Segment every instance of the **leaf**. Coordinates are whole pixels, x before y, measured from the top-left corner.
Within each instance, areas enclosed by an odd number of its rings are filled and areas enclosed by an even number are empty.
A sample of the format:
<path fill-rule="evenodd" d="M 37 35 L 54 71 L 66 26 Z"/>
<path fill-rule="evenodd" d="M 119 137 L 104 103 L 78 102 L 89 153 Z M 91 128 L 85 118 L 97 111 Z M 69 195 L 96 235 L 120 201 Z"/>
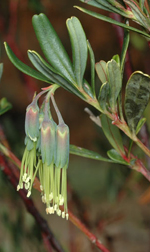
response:
<path fill-rule="evenodd" d="M 112 112 L 115 113 L 117 109 L 117 99 L 119 94 L 121 90 L 122 84 L 122 78 L 120 68 L 118 64 L 115 60 L 111 59 L 113 60 L 107 62 L 106 69 L 106 71 L 108 79 L 108 83 L 110 88 L 109 97 L 109 101 Z"/>
<path fill-rule="evenodd" d="M 135 134 L 136 128 L 139 121 L 148 103 L 150 95 L 150 77 L 147 75 L 139 71 L 137 71 L 132 74 L 126 86 L 125 97 L 125 112 L 128 124 L 130 129 L 133 134 Z"/>
<path fill-rule="evenodd" d="M 112 59 L 116 61 L 116 62 L 119 66 L 120 68 L 120 58 L 118 54 L 116 55 L 114 55 Z"/>
<path fill-rule="evenodd" d="M 49 79 L 44 76 L 44 75 L 33 69 L 28 66 L 19 60 L 15 55 L 11 49 L 6 42 L 4 43 L 6 52 L 10 60 L 17 69 L 18 69 L 24 73 L 28 75 L 33 77 L 34 78 L 42 81 L 47 82 L 49 83 Z"/>
<path fill-rule="evenodd" d="M 91 69 L 91 82 L 92 92 L 94 96 L 96 96 L 95 93 L 95 59 L 93 50 L 88 40 L 87 43 L 90 57 Z"/>
<path fill-rule="evenodd" d="M 121 61 L 120 66 L 122 75 L 123 75 L 125 62 L 127 50 L 129 45 L 130 36 L 129 31 L 125 29 L 124 32 L 124 36 L 122 49 L 121 54 Z M 127 26 L 128 24 L 127 22 L 129 21 L 126 21 Z"/>
<path fill-rule="evenodd" d="M 144 10 L 144 4 L 145 0 L 139 0 L 139 5 L 142 11 Z"/>
<path fill-rule="evenodd" d="M 150 31 L 150 21 L 148 17 L 147 19 L 147 17 L 143 12 L 135 1 L 131 0 L 124 0 L 125 3 L 131 8 L 132 12 L 133 13 L 135 17 L 134 20 L 136 21 L 149 31 Z"/>
<path fill-rule="evenodd" d="M 102 84 L 106 82 L 108 80 L 106 72 L 106 65 L 107 63 L 105 61 L 101 60 L 101 61 L 95 64 L 96 71 L 98 76 L 102 83 Z"/>
<path fill-rule="evenodd" d="M 117 13 L 121 15 L 125 15 L 123 16 L 128 17 L 128 15 L 129 11 L 128 11 L 121 5 L 117 2 L 114 3 L 116 4 L 113 4 L 114 0 L 113 2 L 108 0 L 109 1 L 103 0 L 88 0 L 90 1 L 86 0 L 88 1 L 84 0 L 80 0 L 80 1 L 88 4 L 89 5 L 105 10 L 111 12 Z"/>
<path fill-rule="evenodd" d="M 91 86 L 89 84 L 86 80 L 83 80 L 83 88 L 86 93 L 93 99 L 94 99 L 94 98 Z"/>
<path fill-rule="evenodd" d="M 73 69 L 76 79 L 77 83 L 80 88 L 82 87 L 83 78 L 86 66 L 87 60 L 87 43 L 85 33 L 79 20 L 75 17 L 70 17 L 72 18 L 66 20 L 68 21 L 66 22 L 70 38 L 71 42 L 73 57 Z"/>
<path fill-rule="evenodd" d="M 99 154 L 93 151 L 88 150 L 84 148 L 78 147 L 74 145 L 70 145 L 70 154 L 74 154 L 75 155 L 84 157 L 92 159 L 99 160 L 107 162 L 112 162 L 111 160 L 103 157 Z"/>
<path fill-rule="evenodd" d="M 1 115 L 5 113 L 12 108 L 11 102 L 10 104 L 4 96 L 0 101 L 0 115 Z"/>
<path fill-rule="evenodd" d="M 124 155 L 124 149 L 121 135 L 119 129 L 114 125 L 113 125 L 111 121 L 106 115 L 102 114 L 100 117 L 101 119 L 101 123 L 103 131 L 106 137 L 115 150 L 122 155 Z"/>
<path fill-rule="evenodd" d="M 68 80 L 73 83 L 75 84 L 75 77 L 73 71 L 71 62 L 56 32 L 48 19 L 45 14 L 42 13 L 38 15 L 34 15 L 32 19 L 33 26 L 38 40 L 42 50 L 46 58 L 53 67 L 54 68 L 63 76 Z"/>
<path fill-rule="evenodd" d="M 52 69 L 49 65 L 37 52 L 33 51 L 28 51 L 28 55 L 30 60 L 35 67 L 36 68 L 45 76 L 48 78 L 49 78 L 49 83 L 50 81 L 57 84 L 61 86 L 67 90 L 75 94 L 81 98 L 82 99 L 84 99 L 84 97 L 80 91 L 75 87 L 77 86 L 72 85 L 68 82 L 60 75 L 56 74 L 58 73 L 53 72 L 53 67 Z"/>
<path fill-rule="evenodd" d="M 86 3 L 89 5 L 102 9 L 108 11 L 108 10 L 110 11 L 112 10 L 108 9 L 108 7 L 106 7 L 98 2 L 94 0 L 88 0 L 90 1 L 86 0 L 80 0 L 81 2 Z"/>
<path fill-rule="evenodd" d="M 133 27 L 127 25 L 123 23 L 117 21 L 111 18 L 105 16 L 98 13 L 92 12 L 94 11 L 87 10 L 83 8 L 78 6 L 74 6 L 74 7 L 87 14 L 103 21 L 108 22 L 112 24 L 114 24 L 124 28 L 128 30 L 136 32 L 146 37 L 150 38 L 150 35 L 147 33 Z"/>
<path fill-rule="evenodd" d="M 126 165 L 130 165 L 130 163 L 126 162 L 115 149 L 112 149 L 107 152 L 108 157 L 117 163 L 118 163 Z"/>
<path fill-rule="evenodd" d="M 102 111 L 105 112 L 107 111 L 107 104 L 108 106 L 107 102 L 108 104 L 109 89 L 110 89 L 109 86 L 108 82 L 107 82 L 103 84 L 100 89 L 99 98 L 98 98 L 100 106 Z"/>
<path fill-rule="evenodd" d="M 97 0 L 95 1 L 104 6 L 105 6 L 106 10 L 112 12 L 122 15 L 128 18 L 128 11 L 127 13 L 126 9 L 123 8 L 123 6 L 121 6 L 118 2 L 116 6 L 114 4 L 114 7 L 111 3 L 111 1 L 107 0 L 109 1 L 103 0 Z"/>
<path fill-rule="evenodd" d="M 0 63 L 0 80 L 1 80 L 3 72 L 3 63 Z"/>
<path fill-rule="evenodd" d="M 137 135 L 146 121 L 146 118 L 141 118 L 139 122 L 138 123 L 136 130 L 136 135 Z"/>

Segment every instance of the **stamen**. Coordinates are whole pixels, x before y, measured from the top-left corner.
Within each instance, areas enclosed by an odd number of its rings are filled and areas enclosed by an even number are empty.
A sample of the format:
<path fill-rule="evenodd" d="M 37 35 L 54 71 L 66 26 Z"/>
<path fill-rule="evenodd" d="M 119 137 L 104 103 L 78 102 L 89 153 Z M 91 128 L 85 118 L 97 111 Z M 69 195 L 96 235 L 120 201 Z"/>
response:
<path fill-rule="evenodd" d="M 65 212 L 62 212 L 62 218 L 65 218 Z"/>
<path fill-rule="evenodd" d="M 28 191 L 27 196 L 29 198 L 31 194 L 31 191 Z"/>
<path fill-rule="evenodd" d="M 69 218 L 69 214 L 67 212 L 66 214 L 66 220 L 70 219 Z"/>

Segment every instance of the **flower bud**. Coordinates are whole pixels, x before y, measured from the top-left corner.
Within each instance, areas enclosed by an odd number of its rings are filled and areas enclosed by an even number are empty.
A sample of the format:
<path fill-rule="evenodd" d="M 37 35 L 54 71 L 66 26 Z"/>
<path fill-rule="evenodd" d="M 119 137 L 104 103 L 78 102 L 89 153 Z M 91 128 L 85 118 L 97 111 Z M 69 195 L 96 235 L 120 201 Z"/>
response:
<path fill-rule="evenodd" d="M 61 168 L 66 167 L 66 168 L 68 167 L 69 157 L 69 130 L 68 126 L 64 123 L 62 123 L 57 126 L 56 137 L 56 155 L 56 159 L 55 164 L 57 168 Z"/>
<path fill-rule="evenodd" d="M 33 141 L 37 141 L 37 138 L 39 134 L 39 108 L 36 101 L 32 100 L 34 101 L 28 106 L 26 110 L 25 127 L 25 132 L 28 137 Z"/>
<path fill-rule="evenodd" d="M 44 119 L 41 126 L 41 146 L 42 162 L 45 163 L 46 161 L 47 165 L 49 165 L 53 162 L 54 162 L 56 154 L 56 129 L 55 122 L 52 120 L 48 119 Z"/>

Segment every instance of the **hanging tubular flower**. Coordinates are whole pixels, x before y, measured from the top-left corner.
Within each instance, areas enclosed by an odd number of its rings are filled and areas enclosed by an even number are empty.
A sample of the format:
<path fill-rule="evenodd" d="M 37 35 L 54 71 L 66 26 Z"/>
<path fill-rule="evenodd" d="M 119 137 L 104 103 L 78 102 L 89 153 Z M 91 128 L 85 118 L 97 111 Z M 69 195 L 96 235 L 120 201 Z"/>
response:
<path fill-rule="evenodd" d="M 23 156 L 22 160 L 20 178 L 17 190 L 22 189 L 24 184 L 27 194 L 28 198 L 31 194 L 32 186 L 36 175 L 38 174 L 40 182 L 40 187 L 42 196 L 42 200 L 46 205 L 46 214 L 52 214 L 57 213 L 57 215 L 67 219 L 69 218 L 67 206 L 67 171 L 69 160 L 69 128 L 64 122 L 53 97 L 53 93 L 59 86 L 55 84 L 48 89 L 46 89 L 40 93 L 33 99 L 32 103 L 28 106 L 26 111 L 25 130 L 26 134 L 25 143 L 26 147 Z M 50 110 L 50 106 L 49 102 L 51 96 L 53 104 L 56 111 L 58 118 L 59 123 L 57 126 L 53 119 Z M 45 99 L 39 109 L 37 102 L 39 98 L 44 92 L 48 92 Z"/>
<path fill-rule="evenodd" d="M 52 102 L 58 117 L 59 123 L 57 127 L 56 134 L 56 152 L 55 171 L 55 206 L 54 204 L 55 210 L 56 210 L 58 215 L 62 215 L 62 218 L 64 218 L 68 219 L 69 215 L 68 216 L 67 199 L 67 171 L 69 160 L 69 129 L 67 125 L 65 124 L 59 111 L 53 96 L 51 96 Z M 58 206 L 62 206 L 64 207 L 64 211 L 62 213 Z M 62 173 L 61 175 L 61 171 L 62 169 Z"/>
<path fill-rule="evenodd" d="M 33 141 L 37 141 L 37 138 L 39 134 L 39 108 L 37 104 L 37 100 L 35 98 L 32 103 L 28 106 L 26 110 L 25 127 L 25 132 L 28 137 Z"/>

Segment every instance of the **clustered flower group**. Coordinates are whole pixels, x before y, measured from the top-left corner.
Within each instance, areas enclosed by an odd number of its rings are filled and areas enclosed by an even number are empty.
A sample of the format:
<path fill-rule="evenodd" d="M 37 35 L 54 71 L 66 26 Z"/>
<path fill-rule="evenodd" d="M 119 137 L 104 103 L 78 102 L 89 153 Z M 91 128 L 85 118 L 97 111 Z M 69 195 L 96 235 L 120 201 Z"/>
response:
<path fill-rule="evenodd" d="M 67 171 L 69 159 L 69 128 L 64 122 L 54 99 L 53 92 L 53 84 L 50 88 L 42 104 L 39 109 L 38 102 L 39 98 L 45 91 L 40 92 L 37 96 L 35 96 L 31 104 L 26 108 L 25 131 L 26 135 L 25 139 L 25 143 L 26 147 L 23 155 L 19 182 L 17 190 L 23 189 L 23 184 L 27 192 L 27 197 L 30 197 L 31 193 L 32 186 L 36 175 L 39 175 L 40 187 L 42 196 L 42 200 L 46 205 L 46 213 L 52 214 L 56 213 L 63 218 L 68 219 L 67 198 Z M 55 110 L 58 117 L 58 126 L 54 121 L 51 114 L 50 109 L 50 98 L 52 102 Z"/>

